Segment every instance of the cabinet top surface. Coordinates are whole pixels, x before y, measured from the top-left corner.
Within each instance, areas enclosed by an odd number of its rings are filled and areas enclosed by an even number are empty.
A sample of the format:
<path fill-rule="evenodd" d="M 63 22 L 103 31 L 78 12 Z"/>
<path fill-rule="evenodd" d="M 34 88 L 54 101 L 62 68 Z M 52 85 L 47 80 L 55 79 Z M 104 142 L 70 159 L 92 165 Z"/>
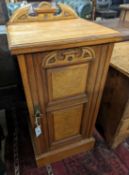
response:
<path fill-rule="evenodd" d="M 10 49 L 27 48 L 27 47 L 38 46 L 62 44 L 68 44 L 76 42 L 77 43 L 81 42 L 92 43 L 106 43 L 112 41 L 118 40 L 120 36 L 119 37 L 119 32 L 113 30 L 85 20 L 81 19 L 70 19 L 72 20 L 67 20 L 48 22 L 42 22 L 22 23 L 9 25 L 7 31 L 8 29 L 8 37 L 9 45 Z"/>
<path fill-rule="evenodd" d="M 68 19 L 44 21 L 26 22 L 17 22 L 19 23 L 14 22 L 10 23 L 7 28 L 9 46 L 11 51 L 15 54 L 28 52 L 32 52 L 42 50 L 49 50 L 59 48 L 66 48 L 80 46 L 85 45 L 91 45 L 102 44 L 112 42 L 119 41 L 121 37 L 119 32 L 102 26 L 86 20 L 82 19 L 75 15 L 73 19 Z"/>

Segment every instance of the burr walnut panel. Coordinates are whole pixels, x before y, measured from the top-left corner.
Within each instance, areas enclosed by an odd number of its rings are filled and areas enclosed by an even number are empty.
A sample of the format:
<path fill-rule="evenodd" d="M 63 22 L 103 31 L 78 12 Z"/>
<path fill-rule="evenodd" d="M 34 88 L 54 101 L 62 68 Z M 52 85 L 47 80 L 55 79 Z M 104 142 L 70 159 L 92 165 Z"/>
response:
<path fill-rule="evenodd" d="M 61 110 L 53 112 L 54 128 L 54 135 L 55 141 L 66 138 L 77 135 L 78 134 L 80 134 L 80 130 L 82 115 L 83 109 L 83 105 L 79 105 L 79 106 L 74 107 L 63 110 Z"/>
<path fill-rule="evenodd" d="M 89 64 L 79 64 L 81 65 L 76 65 L 59 68 L 51 69 L 48 72 L 48 81 L 49 97 L 51 100 L 55 100 L 61 98 L 67 97 L 80 94 L 85 93 L 86 88 L 86 84 L 88 72 Z"/>

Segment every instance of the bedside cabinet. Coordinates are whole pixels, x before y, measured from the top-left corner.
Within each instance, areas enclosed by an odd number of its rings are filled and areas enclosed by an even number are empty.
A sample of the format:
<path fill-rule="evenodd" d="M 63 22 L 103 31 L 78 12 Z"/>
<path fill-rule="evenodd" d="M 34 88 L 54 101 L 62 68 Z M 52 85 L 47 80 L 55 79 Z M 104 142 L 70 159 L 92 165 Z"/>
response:
<path fill-rule="evenodd" d="M 63 4 L 59 4 L 60 14 L 56 14 L 56 9 L 46 2 L 42 2 L 35 10 L 35 16 L 28 16 L 29 6 L 17 10 L 10 20 L 8 27 L 8 40 L 10 49 L 12 54 L 17 55 L 17 59 L 19 64 L 27 102 L 28 106 L 30 123 L 30 128 L 35 154 L 37 165 L 40 166 L 71 156 L 78 153 L 87 151 L 94 147 L 95 140 L 93 137 L 93 132 L 105 81 L 113 48 L 113 43 L 121 40 L 120 33 L 85 20 L 79 18 L 75 12 L 69 7 Z"/>

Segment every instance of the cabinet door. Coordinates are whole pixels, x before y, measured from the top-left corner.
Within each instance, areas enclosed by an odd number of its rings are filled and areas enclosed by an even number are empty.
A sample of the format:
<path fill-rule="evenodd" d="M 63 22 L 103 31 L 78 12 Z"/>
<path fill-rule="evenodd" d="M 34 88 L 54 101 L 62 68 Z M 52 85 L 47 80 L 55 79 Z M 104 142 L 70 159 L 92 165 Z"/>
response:
<path fill-rule="evenodd" d="M 53 149 L 62 146 L 66 144 L 75 142 L 83 139 L 84 135 L 83 123 L 88 116 L 84 113 L 87 107 L 89 93 L 87 91 L 88 83 L 93 84 L 88 81 L 91 76 L 93 83 L 95 78 L 94 77 L 90 75 L 91 70 L 91 65 L 95 63 L 96 58 L 95 57 L 95 53 L 96 47 L 88 48 L 90 47 L 82 47 L 80 48 L 69 49 L 42 53 L 36 55 L 35 62 L 38 62 L 40 72 L 42 80 L 42 88 L 44 92 L 45 102 L 45 112 L 47 116 L 48 133 L 49 137 L 49 143 L 50 149 Z M 95 68 L 93 72 L 96 72 Z"/>
<path fill-rule="evenodd" d="M 26 93 L 31 92 L 30 96 L 27 100 L 29 104 L 29 98 L 32 98 L 33 106 L 39 106 L 42 114 L 41 122 L 42 130 L 42 135 L 37 138 L 36 144 L 40 147 L 42 152 L 46 152 L 46 151 L 51 149 L 55 149 L 62 146 L 79 141 L 83 139 L 89 139 L 92 137 L 94 126 L 96 119 L 105 79 L 107 72 L 110 59 L 109 59 L 112 49 L 112 45 L 107 45 L 84 47 L 52 51 L 41 53 L 37 53 L 25 56 L 28 77 L 30 89 L 26 90 L 27 85 L 25 88 Z M 34 119 L 35 118 L 31 117 L 32 125 L 34 125 Z M 25 96 L 29 96 L 28 94 Z"/>

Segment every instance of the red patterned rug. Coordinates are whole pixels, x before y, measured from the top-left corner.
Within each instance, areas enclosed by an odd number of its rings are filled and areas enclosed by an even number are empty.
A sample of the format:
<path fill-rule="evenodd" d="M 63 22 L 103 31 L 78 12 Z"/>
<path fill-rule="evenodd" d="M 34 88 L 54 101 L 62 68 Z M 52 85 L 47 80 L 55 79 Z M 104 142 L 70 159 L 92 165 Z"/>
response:
<path fill-rule="evenodd" d="M 94 148 L 91 152 L 76 155 L 63 160 L 52 164 L 53 174 L 50 175 L 129 175 L 129 138 L 124 142 L 115 150 L 109 149 L 107 145 L 101 136 L 96 132 L 95 133 L 96 143 Z M 7 114 L 8 127 L 9 131 L 9 135 L 6 142 L 6 159 L 7 175 L 48 175 L 46 167 L 41 168 L 37 168 L 35 162 L 33 150 L 30 138 L 26 119 L 27 113 L 22 110 L 18 110 L 18 112 L 13 111 Z"/>

